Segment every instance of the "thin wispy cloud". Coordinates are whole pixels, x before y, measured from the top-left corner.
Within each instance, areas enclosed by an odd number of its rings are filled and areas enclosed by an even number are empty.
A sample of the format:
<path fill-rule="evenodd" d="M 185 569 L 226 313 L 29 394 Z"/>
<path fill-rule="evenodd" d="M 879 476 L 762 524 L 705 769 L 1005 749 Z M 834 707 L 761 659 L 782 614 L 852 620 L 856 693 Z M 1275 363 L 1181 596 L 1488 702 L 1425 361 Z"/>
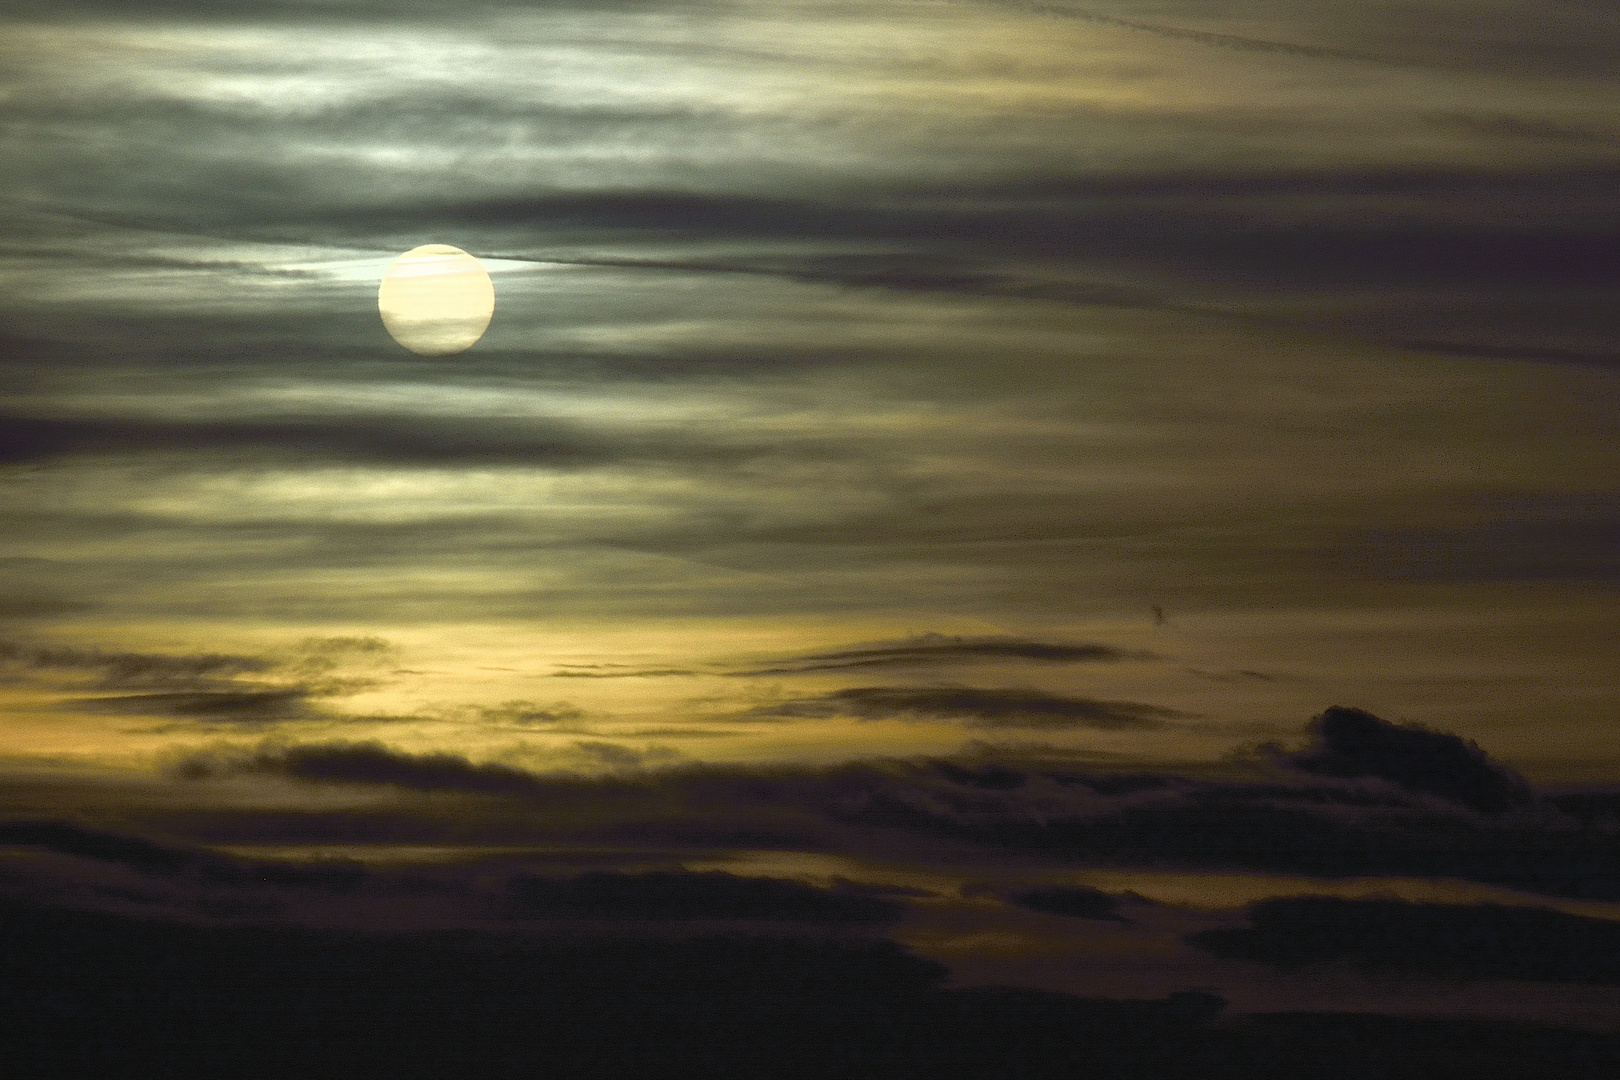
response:
<path fill-rule="evenodd" d="M 1597 1014 L 1606 976 L 1499 948 L 1496 968 L 1458 959 L 1494 932 L 1593 950 L 1617 913 L 1613 643 L 1619 354 L 1620 20 L 1603 0 L 949 2 L 740 5 L 719 0 L 259 0 L 15 1 L 0 16 L 0 731 L 0 887 L 7 1001 L 25 1003 L 39 1073 L 127 1073 L 162 1031 L 186 1046 L 236 1047 L 235 1001 L 287 1048 L 225 1072 L 445 1071 L 450 1046 L 490 1048 L 501 1072 L 600 1061 L 602 1075 L 784 1072 L 757 1032 L 866 1031 L 859 1039 L 789 1038 L 827 1074 L 1198 1072 L 1211 1061 L 1295 1063 L 1399 1029 L 1400 1008 L 1545 1024 Z M 379 282 L 402 251 L 449 244 L 481 260 L 497 298 L 485 336 L 451 359 L 401 349 L 379 319 Z M 476 1038 L 433 987 L 489 987 L 500 1016 L 576 1016 L 621 999 L 638 1032 L 686 1032 L 676 1044 L 481 1018 Z M 1390 1043 L 1485 1071 L 1480 1028 L 1427 1018 Z M 1545 1026 L 1497 1055 L 1555 1071 L 1580 1057 Z M 288 959 L 262 998 L 204 956 Z M 106 1004 L 149 972 L 184 1009 Z M 1354 942 L 1382 918 L 1411 950 L 1410 967 Z M 379 1015 L 449 1017 L 433 1031 L 374 1033 Z M 75 1013 L 99 1039 L 60 1041 L 60 1002 L 93 1002 Z M 302 1037 L 352 1047 L 312 1067 Z"/>

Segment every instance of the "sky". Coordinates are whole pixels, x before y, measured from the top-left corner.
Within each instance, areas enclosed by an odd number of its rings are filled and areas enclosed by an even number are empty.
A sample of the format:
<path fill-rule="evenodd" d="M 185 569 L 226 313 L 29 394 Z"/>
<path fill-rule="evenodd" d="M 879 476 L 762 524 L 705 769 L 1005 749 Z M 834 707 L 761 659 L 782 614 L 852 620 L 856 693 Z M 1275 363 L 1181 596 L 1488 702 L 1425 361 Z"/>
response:
<path fill-rule="evenodd" d="M 1299 894 L 1620 919 L 1620 887 L 1592 868 L 1618 841 L 1602 792 L 1620 770 L 1615 604 L 1620 575 L 1619 13 L 1600 0 L 1111 0 L 1097 6 L 969 0 L 481 2 L 7 0 L 0 10 L 0 749 L 13 890 L 104 910 L 216 919 L 138 859 L 101 866 L 86 835 L 228 861 L 344 858 L 383 879 L 413 864 L 447 891 L 413 907 L 388 890 L 318 903 L 288 884 L 274 902 L 290 921 L 479 927 L 466 882 L 580 871 L 758 876 L 819 889 L 905 889 L 893 937 L 965 980 L 1138 998 L 1209 987 L 1235 1005 L 1619 1017 L 1620 997 L 1570 973 L 1393 985 L 1336 970 L 1277 974 L 1213 931 Z M 452 244 L 480 258 L 496 285 L 494 320 L 476 346 L 448 358 L 408 353 L 382 327 L 376 290 L 393 259 L 419 244 Z M 1035 888 L 1098 890 L 1117 906 L 1075 918 L 1014 899 Z"/>

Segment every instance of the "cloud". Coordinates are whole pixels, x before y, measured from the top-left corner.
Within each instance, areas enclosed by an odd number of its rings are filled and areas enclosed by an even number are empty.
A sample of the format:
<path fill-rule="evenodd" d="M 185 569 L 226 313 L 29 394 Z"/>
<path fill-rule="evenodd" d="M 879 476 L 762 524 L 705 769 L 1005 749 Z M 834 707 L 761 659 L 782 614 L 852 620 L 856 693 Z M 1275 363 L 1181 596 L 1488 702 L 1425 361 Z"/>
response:
<path fill-rule="evenodd" d="M 1504 812 L 1484 811 L 1371 773 L 1346 776 L 1303 770 L 1287 759 L 1233 765 L 1236 779 L 1124 770 L 1033 751 L 1021 760 L 1013 747 L 995 756 L 871 761 L 823 767 L 680 764 L 612 743 L 606 775 L 538 774 L 447 754 L 407 755 L 376 744 L 338 743 L 198 754 L 176 766 L 180 776 L 227 778 L 238 773 L 279 775 L 303 781 L 387 785 L 403 791 L 503 796 L 509 806 L 457 824 L 453 802 L 430 814 L 406 802 L 372 823 L 345 813 L 301 818 L 301 835 L 456 836 L 488 843 L 603 842 L 627 837 L 701 847 L 773 847 L 825 851 L 886 850 L 896 836 L 971 844 L 987 859 L 1039 860 L 1053 865 L 1181 867 L 1228 871 L 1248 870 L 1333 878 L 1385 876 L 1455 878 L 1571 898 L 1620 901 L 1620 836 L 1606 802 L 1514 804 Z M 1458 794 L 1458 798 L 1498 792 L 1488 768 Z M 1421 781 L 1435 761 L 1453 762 L 1454 745 L 1441 740 L 1439 757 L 1419 755 Z M 228 813 L 218 820 L 219 837 L 256 827 Z"/>
<path fill-rule="evenodd" d="M 1044 913 L 1096 920 L 1125 921 L 1119 913 L 1119 899 L 1101 891 L 1082 887 L 1057 887 L 1025 891 L 1010 897 L 1018 905 Z"/>
<path fill-rule="evenodd" d="M 268 658 L 214 653 L 171 655 L 46 646 L 0 640 L 0 665 L 34 671 L 84 672 L 99 676 L 101 685 L 111 688 L 164 687 L 192 687 L 243 674 L 266 672 L 278 665 Z"/>
<path fill-rule="evenodd" d="M 601 448 L 592 448 L 554 424 L 527 424 L 497 421 L 471 428 L 461 423 L 416 416 L 359 415 L 211 421 L 110 419 L 47 419 L 14 415 L 1 417 L 0 463 L 42 462 L 78 454 L 198 451 L 211 453 L 252 451 L 270 457 L 312 457 L 363 462 L 404 463 L 451 462 L 531 462 L 561 466 L 599 463 L 610 458 Z"/>
<path fill-rule="evenodd" d="M 544 705 L 530 700 L 515 699 L 492 706 L 473 707 L 472 712 L 481 722 L 502 725 L 533 726 L 548 726 L 573 724 L 584 718 L 585 711 L 564 700 Z"/>
<path fill-rule="evenodd" d="M 1620 922 L 1528 907 L 1422 904 L 1391 900 L 1352 900 L 1328 897 L 1295 897 L 1263 901 L 1250 907 L 1248 928 L 1216 928 L 1192 935 L 1191 943 L 1219 957 L 1294 966 L 1316 962 L 1343 961 L 1371 968 L 1438 976 L 1450 979 L 1499 979 L 1620 985 Z"/>
<path fill-rule="evenodd" d="M 563 880 L 532 877 L 515 878 L 507 884 L 511 897 L 525 913 L 591 918 L 622 918 L 656 920 L 734 919 L 836 924 L 889 923 L 898 919 L 903 909 L 901 904 L 873 896 L 811 886 L 779 879 L 740 877 L 720 872 L 693 873 L 654 872 L 641 874 L 594 873 Z"/>
<path fill-rule="evenodd" d="M 1582 144 L 1615 142 L 1616 132 L 1589 126 L 1564 123 L 1545 117 L 1518 115 L 1511 113 L 1487 113 L 1464 111 L 1431 113 L 1429 120 L 1434 123 L 1495 136 L 1501 136 L 1557 144 Z"/>
<path fill-rule="evenodd" d="M 355 743 L 270 745 L 244 755 L 198 754 L 184 758 L 173 767 L 176 775 L 191 780 L 235 773 L 268 773 L 305 781 L 388 785 L 420 791 L 446 791 L 499 795 L 533 795 L 546 791 L 544 781 L 527 771 L 500 764 L 474 764 L 460 756 L 447 753 L 412 755 L 391 751 L 378 742 Z"/>
<path fill-rule="evenodd" d="M 597 740 L 581 740 L 573 743 L 571 749 L 577 757 L 590 765 L 616 770 L 637 770 L 650 767 L 667 765 L 680 759 L 682 755 L 671 747 L 654 746 L 639 750 L 616 743 Z"/>
<path fill-rule="evenodd" d="M 89 685 L 103 689 L 138 690 L 142 692 L 59 698 L 54 707 L 63 711 L 174 717 L 199 725 L 216 724 L 257 725 L 322 716 L 312 703 L 315 699 L 349 695 L 378 685 L 379 680 L 368 675 L 340 673 L 340 668 L 373 666 L 393 651 L 393 645 L 376 637 L 308 638 L 289 648 L 255 656 L 209 653 L 179 654 L 140 653 L 0 640 L 0 670 L 11 668 L 11 679 L 46 685 L 55 690 L 84 690 L 85 680 L 47 679 L 46 674 L 90 675 Z M 272 676 L 269 681 L 243 679 L 248 674 Z"/>
<path fill-rule="evenodd" d="M 1245 669 L 1210 671 L 1193 668 L 1185 668 L 1188 673 L 1216 682 L 1242 682 L 1247 681 L 1270 682 L 1278 681 L 1279 676 L 1253 670 Z"/>
<path fill-rule="evenodd" d="M 319 863 L 260 862 L 228 856 L 199 847 L 189 847 L 169 842 L 159 843 L 136 836 L 96 829 L 60 820 L 0 820 L 0 846 L 31 848 L 84 860 L 124 867 L 141 875 L 157 879 L 190 878 L 256 889 L 265 885 L 285 885 L 328 889 L 350 889 L 364 880 L 365 872 L 356 864 L 330 860 Z"/>
<path fill-rule="evenodd" d="M 1456 356 L 1530 361 L 1620 368 L 1620 352 L 1598 352 L 1561 348 L 1484 344 L 1427 340 L 1397 342 L 1400 347 L 1414 350 Z"/>
<path fill-rule="evenodd" d="M 63 854 L 126 865 L 144 873 L 164 875 L 180 873 L 211 861 L 212 857 L 203 852 L 162 845 L 138 838 L 90 829 L 59 821 L 14 821 L 0 823 L 0 844 L 41 848 Z"/>
<path fill-rule="evenodd" d="M 1474 743 L 1415 724 L 1395 725 L 1360 710 L 1335 706 L 1318 716 L 1311 724 L 1312 746 L 1284 758 L 1292 766 L 1318 775 L 1346 777 L 1380 777 L 1411 791 L 1432 794 L 1478 810 L 1499 811 L 1530 805 L 1533 797 L 1526 780 L 1494 760 Z"/>
<path fill-rule="evenodd" d="M 553 671 L 549 676 L 556 678 L 608 679 L 672 677 L 696 676 L 699 672 L 689 669 L 654 668 L 644 669 L 629 668 L 624 670 L 584 670 L 585 666 L 559 665 L 561 670 Z"/>
<path fill-rule="evenodd" d="M 1024 0 L 1000 0 L 1004 6 L 1037 14 L 1116 27 L 1167 39 L 1187 41 L 1218 48 L 1249 52 L 1279 54 L 1326 60 L 1348 61 L 1388 66 L 1406 66 L 1417 62 L 1396 58 L 1382 57 L 1332 48 L 1271 40 L 1221 32 L 1215 32 L 1134 20 L 1086 9 Z"/>
<path fill-rule="evenodd" d="M 86 601 L 73 600 L 45 595 L 22 593 L 0 593 L 0 620 L 15 621 L 34 619 L 46 619 L 85 612 L 93 609 L 94 605 Z"/>
<path fill-rule="evenodd" d="M 805 654 L 778 662 L 775 666 L 736 673 L 744 675 L 761 676 L 880 667 L 899 667 L 1003 661 L 1024 661 L 1054 664 L 1156 659 L 1154 654 L 1101 644 L 1045 642 L 1011 637 L 966 637 L 927 633 L 896 642 L 882 642 L 831 651 Z"/>
<path fill-rule="evenodd" d="M 300 719 L 313 715 L 308 706 L 309 690 L 301 686 L 271 689 L 249 690 L 199 690 L 71 699 L 62 703 L 62 707 L 78 711 L 172 716 L 207 721 L 249 724 Z"/>
<path fill-rule="evenodd" d="M 1620 1040 L 1611 1033 L 1580 1032 L 1487 1019 L 1284 1013 L 1219 1018 L 1227 1002 L 1213 993 L 1185 989 L 1163 997 L 1114 1000 L 1007 987 L 946 987 L 947 969 L 888 941 L 845 933 L 664 935 L 525 941 L 510 934 L 409 932 L 374 927 L 358 933 L 275 923 L 231 926 L 226 918 L 188 924 L 96 912 L 0 898 L 0 944 L 16 978 L 8 986 L 8 1063 L 32 1075 L 107 1076 L 135 1065 L 143 1072 L 189 1074 L 204 1055 L 212 1070 L 234 1076 L 488 1074 L 541 1070 L 579 1080 L 640 1075 L 752 1076 L 783 1073 L 808 1080 L 854 1076 L 1142 1076 L 1379 1075 L 1398 1061 L 1427 1076 L 1592 1076 L 1620 1056 Z"/>
<path fill-rule="evenodd" d="M 951 720 L 976 728 L 1143 730 L 1161 727 L 1166 719 L 1186 716 L 1176 710 L 1135 702 L 1070 697 L 1027 689 L 861 687 L 838 690 L 818 697 L 793 700 L 757 709 L 748 714 L 786 718 L 852 716 L 862 719 Z"/>
<path fill-rule="evenodd" d="M 636 270 L 756 275 L 814 284 L 827 284 L 855 288 L 878 288 L 898 291 L 1044 300 L 1071 304 L 1137 308 L 1166 306 L 1166 296 L 1145 286 L 1081 279 L 1072 275 L 1040 276 L 1027 267 L 995 264 L 945 252 L 899 252 L 890 254 L 844 253 L 785 258 L 781 256 L 751 260 L 558 259 L 545 261 L 561 265 L 617 267 Z"/>

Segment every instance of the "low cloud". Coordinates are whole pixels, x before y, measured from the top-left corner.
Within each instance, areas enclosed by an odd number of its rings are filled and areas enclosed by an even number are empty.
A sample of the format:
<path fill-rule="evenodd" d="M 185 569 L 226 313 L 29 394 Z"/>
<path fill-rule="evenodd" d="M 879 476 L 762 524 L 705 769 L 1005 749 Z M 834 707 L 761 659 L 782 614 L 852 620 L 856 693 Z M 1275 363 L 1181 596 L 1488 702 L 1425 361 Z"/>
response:
<path fill-rule="evenodd" d="M 551 674 L 552 678 L 605 679 L 675 677 L 693 676 L 700 673 L 689 669 L 658 668 L 609 670 L 607 665 L 588 666 L 562 666 Z"/>
<path fill-rule="evenodd" d="M 22 847 L 124 868 L 150 879 L 190 878 L 217 884 L 257 888 L 266 885 L 281 885 L 348 888 L 360 882 L 365 873 L 357 864 L 328 861 L 318 865 L 238 859 L 202 848 L 152 840 L 63 821 L 47 820 L 0 821 L 0 847 Z"/>
<path fill-rule="evenodd" d="M 1417 904 L 1393 900 L 1350 900 L 1328 897 L 1293 897 L 1264 901 L 1249 908 L 1249 927 L 1208 929 L 1190 937 L 1193 944 L 1219 957 L 1291 966 L 1339 960 L 1366 967 L 1458 979 L 1502 979 L 1620 985 L 1620 923 L 1525 906 Z"/>
<path fill-rule="evenodd" d="M 264 773 L 313 782 L 380 784 L 420 791 L 446 791 L 499 795 L 533 795 L 545 791 L 544 782 L 534 774 L 502 764 L 476 764 L 454 754 L 408 755 L 389 750 L 379 742 L 266 746 L 245 755 L 199 754 L 186 757 L 173 768 L 176 775 L 188 780 L 242 773 Z"/>
<path fill-rule="evenodd" d="M 579 770 L 542 774 L 447 754 L 411 755 L 377 744 L 267 745 L 255 750 L 196 754 L 176 766 L 177 775 L 200 778 L 262 773 L 312 783 L 369 784 L 416 792 L 502 797 L 508 804 L 472 810 L 444 797 L 423 805 L 403 796 L 393 808 L 301 816 L 296 827 L 306 843 L 327 836 L 450 838 L 461 844 L 651 842 L 714 848 L 781 848 L 849 854 L 932 840 L 972 845 L 988 859 L 1037 860 L 1051 865 L 1176 867 L 1344 878 L 1375 876 L 1453 878 L 1572 898 L 1620 901 L 1620 831 L 1609 799 L 1541 801 L 1489 811 L 1398 782 L 1407 773 L 1338 775 L 1299 768 L 1285 756 L 1233 765 L 1230 778 L 1136 771 L 1037 754 L 858 762 L 826 767 L 717 765 L 653 759 L 656 749 L 605 743 L 575 747 Z M 210 837 L 259 835 L 252 813 L 221 812 L 207 817 Z"/>
<path fill-rule="evenodd" d="M 258 690 L 197 690 L 74 699 L 64 703 L 64 707 L 78 711 L 192 718 L 202 721 L 242 723 L 258 723 L 301 719 L 314 715 L 308 706 L 309 690 L 300 687 Z"/>
<path fill-rule="evenodd" d="M 0 464 L 52 461 L 77 454 L 154 452 L 253 453 L 279 458 L 292 457 L 379 464 L 473 463 L 530 463 L 556 466 L 598 464 L 618 456 L 603 448 L 586 445 L 577 433 L 550 426 L 506 422 L 481 425 L 477 428 L 416 416 L 354 415 L 207 421 L 153 419 L 39 418 L 12 415 L 1 418 L 5 433 L 0 439 Z"/>
<path fill-rule="evenodd" d="M 1156 659 L 1154 654 L 1095 643 L 1058 643 L 1008 637 L 965 637 L 928 633 L 896 642 L 880 642 L 837 650 L 806 654 L 781 661 L 770 667 L 737 673 L 761 676 L 882 667 L 902 667 L 998 661 L 1023 661 L 1056 664 Z"/>
<path fill-rule="evenodd" d="M 476 707 L 473 712 L 481 722 L 498 725 L 533 726 L 537 727 L 574 724 L 586 716 L 583 710 L 565 701 L 544 704 L 522 699 L 514 699 L 492 706 Z"/>
<path fill-rule="evenodd" d="M 0 667 L 8 667 L 16 671 L 86 673 L 98 678 L 99 684 L 108 688 L 191 687 L 244 674 L 265 672 L 279 665 L 269 658 L 214 653 L 169 655 L 34 645 L 15 641 L 0 641 Z"/>
<path fill-rule="evenodd" d="M 595 740 L 581 740 L 574 743 L 572 747 L 573 755 L 589 766 L 614 770 L 638 770 L 650 767 L 668 765 L 680 759 L 682 755 L 670 747 L 654 746 L 640 750 L 617 743 Z"/>
<path fill-rule="evenodd" d="M 1393 725 L 1359 709 L 1331 707 L 1311 722 L 1312 744 L 1305 750 L 1284 757 L 1294 767 L 1319 775 L 1343 777 L 1380 777 L 1413 792 L 1429 793 L 1477 810 L 1498 811 L 1529 805 L 1533 799 L 1529 785 L 1521 776 L 1491 758 L 1473 742 L 1415 724 Z"/>
<path fill-rule="evenodd" d="M 1119 898 L 1095 889 L 1080 887 L 1058 887 L 1020 892 L 1011 897 L 1013 902 L 1028 909 L 1045 913 L 1093 920 L 1126 921 L 1119 913 Z"/>
<path fill-rule="evenodd" d="M 887 923 L 897 920 L 903 909 L 900 903 L 850 891 L 817 888 L 793 881 L 735 876 L 727 873 L 652 872 L 643 874 L 591 873 L 568 879 L 525 877 L 512 879 L 507 888 L 518 908 L 526 914 L 597 918 L 622 918 L 670 921 L 721 919 L 762 920 L 836 924 Z"/>
<path fill-rule="evenodd" d="M 795 700 L 757 710 L 756 714 L 787 718 L 851 716 L 866 720 L 894 719 L 924 721 L 935 720 L 956 721 L 973 728 L 1144 730 L 1162 727 L 1165 720 L 1188 715 L 1171 709 L 1141 703 L 1070 697 L 1026 689 L 860 687 L 840 690 L 822 696 Z"/>
<path fill-rule="evenodd" d="M 327 716 L 313 703 L 318 699 L 348 695 L 380 685 L 378 678 L 355 672 L 374 668 L 394 652 L 393 644 L 376 637 L 310 637 L 291 646 L 256 656 L 212 653 L 154 654 L 0 641 L 0 673 L 9 668 L 9 678 L 79 691 L 89 688 L 139 692 L 63 698 L 55 707 L 69 711 L 177 718 L 195 724 L 268 724 Z M 244 675 L 269 675 L 268 679 L 245 679 Z"/>

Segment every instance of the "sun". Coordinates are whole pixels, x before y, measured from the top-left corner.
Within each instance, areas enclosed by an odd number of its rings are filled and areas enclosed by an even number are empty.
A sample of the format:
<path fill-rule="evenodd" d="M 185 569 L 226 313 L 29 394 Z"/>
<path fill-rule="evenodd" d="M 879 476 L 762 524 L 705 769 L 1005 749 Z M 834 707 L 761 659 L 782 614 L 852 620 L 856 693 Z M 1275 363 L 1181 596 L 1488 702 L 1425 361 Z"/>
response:
<path fill-rule="evenodd" d="M 478 259 L 457 247 L 433 243 L 408 250 L 394 261 L 380 283 L 377 305 L 385 328 L 398 343 L 410 351 L 425 356 L 450 356 L 466 350 L 482 337 L 492 317 L 495 303 L 494 283 Z"/>

